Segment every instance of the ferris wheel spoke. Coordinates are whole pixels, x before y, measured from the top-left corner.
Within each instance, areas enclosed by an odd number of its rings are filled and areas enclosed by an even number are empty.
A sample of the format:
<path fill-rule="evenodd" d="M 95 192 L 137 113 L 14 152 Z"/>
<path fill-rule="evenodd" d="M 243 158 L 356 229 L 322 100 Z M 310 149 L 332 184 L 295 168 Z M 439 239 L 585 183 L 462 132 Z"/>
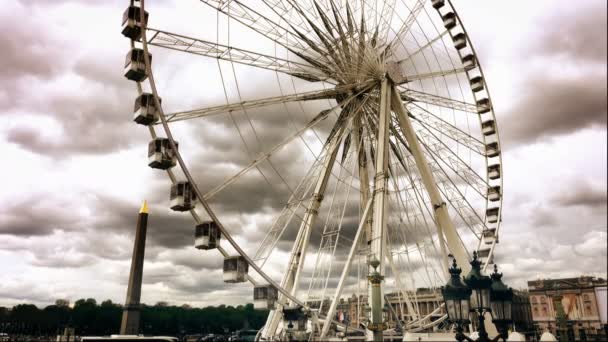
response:
<path fill-rule="evenodd" d="M 410 30 L 416 20 L 416 19 L 424 7 L 426 0 L 418 0 L 410 10 L 410 12 L 398 31 L 396 35 L 391 42 L 387 46 L 387 50 L 388 48 L 390 52 L 390 48 L 396 41 L 400 42 L 404 41 L 407 34 Z"/>
<path fill-rule="evenodd" d="M 409 102 L 419 102 L 428 104 L 440 107 L 472 113 L 477 113 L 477 108 L 475 104 L 465 102 L 437 95 L 419 91 L 411 89 L 406 89 L 401 92 L 401 96 L 404 101 Z"/>
<path fill-rule="evenodd" d="M 489 185 L 483 177 L 482 177 L 454 151 L 443 141 L 427 128 L 425 126 L 425 130 L 418 130 L 418 136 L 423 139 L 424 143 L 428 146 L 432 146 L 429 150 L 437 155 L 447 165 L 467 183 L 473 187 L 482 197 L 486 198 L 486 192 L 489 187 Z"/>
<path fill-rule="evenodd" d="M 404 75 L 401 79 L 395 80 L 396 84 L 400 85 L 411 82 L 421 80 L 432 78 L 436 78 L 465 73 L 467 70 L 464 68 L 456 68 L 458 69 L 453 69 L 437 71 L 433 72 L 409 75 Z"/>
<path fill-rule="evenodd" d="M 414 119 L 423 128 L 428 131 L 432 131 L 442 136 L 446 137 L 460 145 L 476 153 L 481 156 L 485 156 L 485 145 L 476 138 L 461 130 L 442 119 L 431 114 L 423 110 L 423 113 L 412 114 L 410 113 L 410 117 Z"/>
<path fill-rule="evenodd" d="M 147 44 L 159 47 L 192 54 L 207 57 L 229 61 L 254 67 L 283 73 L 311 81 L 328 81 L 328 76 L 307 64 L 276 57 L 209 41 L 160 30 L 149 28 L 146 30 L 152 35 Z"/>
<path fill-rule="evenodd" d="M 261 0 L 267 8 L 276 13 L 279 18 L 281 18 L 287 22 L 288 18 L 290 20 L 289 23 L 290 26 L 296 25 L 304 28 L 304 22 L 301 17 L 295 17 L 289 15 L 293 12 L 293 7 L 290 0 Z M 301 19 L 297 22 L 293 21 L 296 19 Z"/>
<path fill-rule="evenodd" d="M 391 15 L 395 10 L 396 0 L 387 0 L 383 3 L 383 7 L 379 19 L 381 21 L 378 26 L 379 26 L 378 40 L 383 44 L 378 45 L 384 45 L 388 39 L 388 35 L 391 25 L 391 21 L 389 21 L 394 17 Z M 386 19 L 390 17 L 391 19 Z"/>
<path fill-rule="evenodd" d="M 204 200 L 209 200 L 219 193 L 229 185 L 235 182 L 242 176 L 263 162 L 267 160 L 276 152 L 299 137 L 309 129 L 313 127 L 325 119 L 331 113 L 339 109 L 339 105 L 329 110 L 323 111 L 316 116 L 311 122 L 285 139 L 280 143 L 276 145 L 269 151 L 249 163 L 247 166 L 215 188 L 204 195 Z"/>
<path fill-rule="evenodd" d="M 223 105 L 170 113 L 165 115 L 168 122 L 172 122 L 229 113 L 234 111 L 247 110 L 254 108 L 299 101 L 308 101 L 328 99 L 333 99 L 337 96 L 343 95 L 347 95 L 352 92 L 358 92 L 365 88 L 370 86 L 371 82 L 361 84 L 341 85 L 331 89 L 325 89 L 296 94 L 271 97 L 245 101 Z"/>
<path fill-rule="evenodd" d="M 219 0 L 200 0 L 202 2 L 251 29 L 259 33 L 269 39 L 286 48 L 297 48 L 303 51 L 304 48 L 295 36 L 293 32 L 282 26 L 253 9 L 237 0 L 231 0 L 227 1 Z"/>
<path fill-rule="evenodd" d="M 405 58 L 398 61 L 396 63 L 400 64 L 413 60 L 411 59 L 426 49 L 432 46 L 438 41 L 440 41 L 444 36 L 448 35 L 450 31 L 448 30 L 444 30 L 438 34 L 435 38 L 428 40 L 428 41 L 425 45 L 420 46 L 414 51 L 408 54 Z"/>

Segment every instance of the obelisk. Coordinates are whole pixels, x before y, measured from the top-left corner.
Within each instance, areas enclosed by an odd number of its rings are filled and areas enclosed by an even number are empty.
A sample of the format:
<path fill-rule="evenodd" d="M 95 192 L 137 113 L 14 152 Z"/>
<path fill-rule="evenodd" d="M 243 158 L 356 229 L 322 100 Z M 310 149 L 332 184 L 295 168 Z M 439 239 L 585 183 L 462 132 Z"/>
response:
<path fill-rule="evenodd" d="M 122 321 L 120 331 L 120 335 L 138 335 L 140 322 L 140 303 L 145 247 L 146 234 L 147 230 L 148 210 L 146 201 L 144 201 L 140 210 L 138 217 L 130 272 L 126 300 L 123 312 Z"/>

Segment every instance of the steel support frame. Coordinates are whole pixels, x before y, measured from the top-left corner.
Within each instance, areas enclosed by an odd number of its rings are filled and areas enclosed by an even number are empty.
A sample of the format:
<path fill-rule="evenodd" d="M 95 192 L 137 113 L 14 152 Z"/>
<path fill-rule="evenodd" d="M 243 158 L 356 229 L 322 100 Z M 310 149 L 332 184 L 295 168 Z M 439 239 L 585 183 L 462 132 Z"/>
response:
<path fill-rule="evenodd" d="M 446 245 L 454 256 L 465 274 L 470 270 L 469 257 L 467 252 L 461 241 L 454 225 L 449 215 L 447 206 L 440 193 L 434 176 L 427 161 L 415 131 L 397 90 L 394 86 L 391 91 L 393 95 L 392 100 L 392 107 L 396 114 L 400 128 L 409 146 L 421 176 L 422 181 L 430 198 L 433 209 L 442 256 L 442 263 L 447 273 L 448 265 Z"/>
<path fill-rule="evenodd" d="M 293 246 L 287 271 L 282 280 L 281 286 L 295 296 L 297 289 L 297 284 L 301 275 L 310 237 L 314 223 L 318 215 L 318 210 L 322 202 L 324 193 L 335 161 L 341 140 L 343 130 L 335 135 L 333 140 L 329 144 L 323 168 L 319 177 L 311 200 L 307 210 L 303 218 L 295 241 Z M 263 339 L 275 336 L 281 316 L 276 309 L 270 312 L 262 335 Z"/>
<path fill-rule="evenodd" d="M 375 169 L 373 203 L 373 217 L 369 260 L 377 259 L 380 263 L 379 270 L 380 275 L 384 275 L 384 254 L 386 222 L 387 187 L 389 146 L 389 126 L 391 114 L 391 95 L 392 83 L 387 77 L 381 83 L 379 116 L 377 140 L 375 164 Z M 367 327 L 373 327 L 371 335 L 374 341 L 382 341 L 384 326 L 382 319 L 383 301 L 383 288 L 382 283 L 373 285 L 370 281 L 368 295 L 368 304 L 370 308 L 370 322 Z M 379 298 L 379 300 L 373 300 L 373 298 Z M 374 296 L 377 291 L 381 292 Z"/>
<path fill-rule="evenodd" d="M 353 129 L 355 140 L 357 144 L 358 167 L 358 171 L 360 187 L 360 204 L 367 203 L 370 196 L 369 181 L 369 177 L 367 165 L 367 157 L 365 148 L 365 144 L 361 141 L 364 137 L 361 121 L 363 118 L 362 116 L 359 118 L 354 118 L 353 125 Z M 369 246 L 371 239 L 371 226 L 372 220 L 370 215 L 365 224 L 364 228 L 366 245 Z"/>

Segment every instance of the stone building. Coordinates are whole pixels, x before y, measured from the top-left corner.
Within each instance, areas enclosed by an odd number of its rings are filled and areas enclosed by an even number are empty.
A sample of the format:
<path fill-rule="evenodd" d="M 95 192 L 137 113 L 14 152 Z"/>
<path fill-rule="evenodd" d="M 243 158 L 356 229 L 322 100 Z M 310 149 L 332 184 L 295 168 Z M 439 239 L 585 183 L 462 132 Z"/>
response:
<path fill-rule="evenodd" d="M 408 322 L 411 320 L 413 313 L 409 308 L 418 308 L 421 316 L 424 317 L 430 315 L 430 321 L 445 315 L 444 309 L 440 309 L 435 312 L 443 302 L 443 300 L 439 289 L 432 289 L 420 288 L 414 293 L 409 294 L 409 301 L 405 299 L 403 295 L 397 292 L 388 293 L 386 297 L 391 308 L 385 305 L 385 320 L 389 327 L 393 328 L 397 326 L 395 316 L 397 316 L 401 322 Z M 346 298 L 341 298 L 337 306 L 335 319 L 342 322 L 348 322 L 350 326 L 355 327 L 366 320 L 367 314 L 365 309 L 367 306 L 367 295 L 361 295 L 357 297 L 354 293 L 351 297 Z"/>
<path fill-rule="evenodd" d="M 547 279 L 528 281 L 528 286 L 533 320 L 541 331 L 548 330 L 554 334 L 565 334 L 568 326 L 580 336 L 580 331 L 587 335 L 595 335 L 605 330 L 606 304 L 606 279 L 582 276 L 577 278 Z"/>

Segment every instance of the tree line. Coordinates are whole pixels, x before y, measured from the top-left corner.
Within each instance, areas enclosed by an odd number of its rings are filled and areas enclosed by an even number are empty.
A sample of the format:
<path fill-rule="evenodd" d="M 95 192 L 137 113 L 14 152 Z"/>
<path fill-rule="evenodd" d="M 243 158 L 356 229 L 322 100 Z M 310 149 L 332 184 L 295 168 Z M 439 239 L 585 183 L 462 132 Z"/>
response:
<path fill-rule="evenodd" d="M 59 300 L 53 305 L 49 305 L 41 309 L 32 304 L 20 304 L 10 308 L 0 307 L 0 332 L 12 334 L 43 335 L 51 336 L 62 332 L 65 327 L 75 328 L 76 335 L 91 336 L 117 334 L 120 328 L 123 308 L 121 304 L 115 304 L 110 300 L 106 300 L 99 304 L 92 298 L 77 300 L 71 308 L 67 301 Z M 262 327 L 269 311 L 254 310 L 252 303 L 235 307 L 222 305 L 216 307 L 194 308 L 187 305 L 179 306 L 171 306 L 164 302 L 160 302 L 152 306 L 142 305 L 140 328 L 140 333 L 148 335 L 166 335 L 177 336 L 189 334 L 208 333 L 220 333 L 242 329 L 258 329 Z"/>

